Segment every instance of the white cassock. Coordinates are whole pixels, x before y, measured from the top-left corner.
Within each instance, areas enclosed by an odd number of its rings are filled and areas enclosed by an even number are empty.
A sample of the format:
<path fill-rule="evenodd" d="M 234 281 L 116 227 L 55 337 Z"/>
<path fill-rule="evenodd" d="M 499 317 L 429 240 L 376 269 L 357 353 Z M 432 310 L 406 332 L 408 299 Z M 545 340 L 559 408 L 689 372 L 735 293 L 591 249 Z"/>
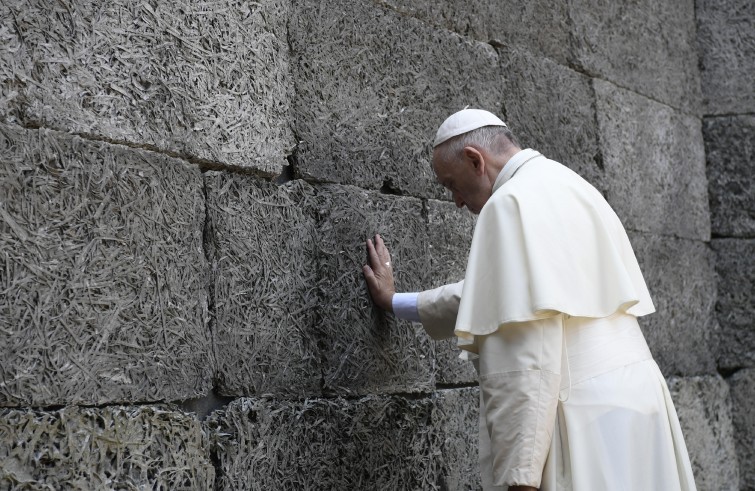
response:
<path fill-rule="evenodd" d="M 506 165 L 495 182 L 493 194 L 480 213 L 475 228 L 464 282 L 393 299 L 396 313 L 402 317 L 402 300 L 416 298 L 416 313 L 429 335 L 437 340 L 455 335 L 464 354 L 474 353 L 481 391 L 480 427 L 480 463 L 484 489 L 505 489 L 514 484 L 534 486 L 544 490 L 602 491 L 607 490 L 694 490 L 695 485 L 679 422 L 664 379 L 650 353 L 636 319 L 655 310 L 625 231 L 614 211 L 596 189 L 568 168 L 529 149 L 517 153 Z"/>

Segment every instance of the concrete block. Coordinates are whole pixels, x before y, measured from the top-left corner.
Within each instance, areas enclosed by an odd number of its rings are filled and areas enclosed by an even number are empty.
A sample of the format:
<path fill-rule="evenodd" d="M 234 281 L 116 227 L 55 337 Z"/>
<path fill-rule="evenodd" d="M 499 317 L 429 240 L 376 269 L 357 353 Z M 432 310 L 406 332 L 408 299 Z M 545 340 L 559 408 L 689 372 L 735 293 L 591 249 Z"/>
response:
<path fill-rule="evenodd" d="M 755 73 L 755 32 L 752 27 L 755 22 L 755 6 L 751 0 L 704 0 L 695 2 L 697 23 L 697 45 L 700 61 L 700 73 L 705 114 L 755 113 L 755 93 L 752 86 L 753 73 Z"/>
<path fill-rule="evenodd" d="M 715 357 L 710 355 L 716 352 L 718 337 L 718 328 L 715 318 L 714 309 L 716 294 L 716 281 L 712 254 L 705 243 L 654 234 L 630 232 L 629 236 L 656 309 L 655 313 L 639 319 L 649 346 L 658 364 L 665 375 L 690 375 L 716 372 Z"/>
<path fill-rule="evenodd" d="M 224 412 L 214 414 L 206 423 L 214 438 L 213 451 L 218 470 L 217 490 L 324 489 L 408 490 L 433 488 L 439 480 L 438 452 L 440 444 L 432 426 L 434 407 L 430 398 L 414 399 L 370 396 L 359 400 L 329 399 L 312 399 L 301 402 L 288 402 L 257 399 L 239 399 L 230 404 Z"/>
<path fill-rule="evenodd" d="M 315 243 L 314 189 L 301 181 L 293 181 L 283 186 L 236 174 L 212 172 L 205 174 L 209 227 L 206 242 L 211 262 L 214 317 L 212 332 L 217 362 L 217 391 L 224 395 L 249 395 L 266 394 L 301 397 L 320 394 L 321 373 L 315 325 L 318 300 L 317 249 Z"/>
<path fill-rule="evenodd" d="M 691 114 L 699 115 L 701 95 L 696 46 L 695 5 L 693 0 L 683 0 L 671 2 L 658 2 L 651 0 L 634 0 L 626 2 L 616 2 L 608 0 L 576 0 L 569 3 L 569 14 L 573 27 L 573 41 L 574 63 L 583 68 L 590 76 L 597 76 Z"/>
<path fill-rule="evenodd" d="M 755 369 L 750 368 L 735 373 L 728 381 L 730 386 L 731 408 L 733 427 L 739 466 L 739 489 L 745 490 L 750 489 L 755 489 L 755 414 L 752 410 L 752 404 L 755 399 Z"/>
<path fill-rule="evenodd" d="M 284 0 L 265 0 L 253 3 L 238 0 L 204 3 L 185 1 L 155 5 L 129 0 L 106 2 L 85 1 L 72 4 L 53 4 L 36 0 L 11 0 L 0 7 L 0 30 L 5 48 L 0 55 L 0 80 L 4 80 L 0 105 L 0 120 L 52 128 L 153 147 L 217 165 L 245 167 L 267 174 L 279 174 L 295 142 L 289 125 L 292 90 L 286 28 L 290 3 Z"/>
<path fill-rule="evenodd" d="M 27 409 L 0 409 L 0 489 L 172 489 L 181 490 L 212 489 L 215 471 L 210 458 L 209 442 L 198 420 L 168 407 L 152 406 L 113 406 L 102 408 L 67 407 L 57 411 L 47 411 Z"/>
<path fill-rule="evenodd" d="M 729 490 L 734 491 L 738 489 L 738 468 L 729 400 L 729 389 L 725 381 L 719 375 L 669 379 L 668 384 L 680 422 L 691 461 L 697 487 L 701 490 Z"/>
<path fill-rule="evenodd" d="M 427 289 L 463 280 L 476 217 L 465 209 L 459 209 L 452 203 L 433 200 L 428 200 L 426 205 L 428 225 L 428 247 L 430 267 L 427 284 L 422 287 Z M 471 362 L 459 359 L 460 351 L 456 343 L 456 337 L 447 340 L 433 341 L 435 349 L 436 383 L 449 384 L 476 383 L 477 376 Z"/>
<path fill-rule="evenodd" d="M 0 406 L 33 405 L 94 404 L 185 399 L 205 394 L 211 387 L 213 363 L 207 326 L 206 263 L 201 244 L 205 213 L 200 171 L 194 166 L 156 153 L 89 141 L 56 132 L 0 125 L 0 174 L 0 281 L 5 292 L 0 298 Z"/>
<path fill-rule="evenodd" d="M 430 165 L 431 147 L 437 128 L 448 115 L 468 105 L 498 112 L 501 107 L 501 83 L 495 50 L 489 45 L 465 39 L 455 34 L 439 30 L 391 10 L 363 2 L 340 0 L 324 3 L 312 0 L 295 3 L 290 29 L 296 90 L 295 129 L 299 143 L 296 153 L 298 176 L 313 180 L 343 183 L 425 197 L 443 197 L 445 192 L 436 182 Z"/>
<path fill-rule="evenodd" d="M 595 80 L 600 134 L 606 177 L 607 198 L 625 225 L 629 229 L 708 241 L 710 237 L 710 221 L 705 170 L 705 157 L 700 120 L 674 110 L 664 105 L 604 81 Z"/>
<path fill-rule="evenodd" d="M 574 170 L 599 189 L 603 190 L 603 163 L 598 141 L 598 130 L 596 117 L 595 93 L 588 77 L 563 66 L 547 58 L 532 56 L 524 50 L 501 48 L 499 52 L 504 88 L 504 100 L 507 121 L 525 149 L 530 146 L 549 158 L 560 162 Z"/>
<path fill-rule="evenodd" d="M 718 322 L 721 327 L 719 337 L 718 366 L 725 370 L 755 366 L 755 239 L 716 239 L 711 242 L 715 255 L 718 278 L 718 296 L 715 310 Z"/>
<path fill-rule="evenodd" d="M 422 328 L 405 321 L 399 321 L 375 307 L 370 298 L 361 269 L 367 262 L 365 241 L 380 232 L 391 254 L 397 291 L 417 291 L 422 287 L 428 268 L 427 228 L 421 201 L 417 199 L 376 193 L 349 186 L 325 185 L 318 188 L 318 244 L 320 259 L 320 276 L 318 284 L 322 297 L 318 323 L 324 337 L 325 387 L 339 394 L 365 394 L 379 392 L 405 392 L 428 391 L 434 388 L 431 340 L 421 332 Z"/>
<path fill-rule="evenodd" d="M 433 427 L 442 435 L 440 451 L 440 464 L 442 475 L 438 482 L 440 489 L 455 490 L 470 489 L 481 490 L 479 460 L 479 403 L 480 393 L 477 387 L 472 388 L 441 390 L 433 394 L 434 406 L 432 417 Z"/>
<path fill-rule="evenodd" d="M 752 178 L 753 166 L 755 159 L 755 116 L 705 117 L 703 125 L 707 164 L 707 172 L 712 234 L 715 236 L 755 237 L 755 185 Z"/>
<path fill-rule="evenodd" d="M 517 0 L 508 2 L 503 8 L 500 3 L 483 0 L 471 0 L 463 3 L 451 0 L 434 1 L 428 0 L 376 0 L 381 4 L 397 10 L 404 15 L 410 15 L 439 28 L 453 31 L 461 35 L 498 46 L 502 45 L 519 47 L 556 60 L 565 65 L 571 58 L 571 25 L 569 21 L 568 4 L 564 2 L 532 1 Z"/>

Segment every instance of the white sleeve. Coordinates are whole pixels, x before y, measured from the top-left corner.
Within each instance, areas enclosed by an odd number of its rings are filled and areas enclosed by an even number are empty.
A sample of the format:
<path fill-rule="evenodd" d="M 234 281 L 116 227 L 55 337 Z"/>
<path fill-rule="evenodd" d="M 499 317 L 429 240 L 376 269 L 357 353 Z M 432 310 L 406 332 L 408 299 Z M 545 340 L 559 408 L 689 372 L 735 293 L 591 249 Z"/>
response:
<path fill-rule="evenodd" d="M 435 340 L 446 339 L 454 337 L 454 330 L 462 292 L 464 281 L 441 286 L 432 290 L 427 290 L 419 293 L 417 300 L 417 308 L 423 327 L 430 337 Z"/>
<path fill-rule="evenodd" d="M 418 293 L 414 292 L 410 292 L 408 293 L 394 293 L 392 300 L 392 305 L 393 313 L 397 318 L 414 322 L 421 322 L 417 306 Z"/>

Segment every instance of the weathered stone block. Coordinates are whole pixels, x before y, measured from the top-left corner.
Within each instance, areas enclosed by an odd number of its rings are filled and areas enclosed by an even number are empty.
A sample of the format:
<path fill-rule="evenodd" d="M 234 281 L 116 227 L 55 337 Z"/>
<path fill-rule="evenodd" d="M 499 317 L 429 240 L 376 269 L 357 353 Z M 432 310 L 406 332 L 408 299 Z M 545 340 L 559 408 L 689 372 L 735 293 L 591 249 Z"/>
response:
<path fill-rule="evenodd" d="M 755 186 L 753 182 L 753 164 L 755 160 L 755 116 L 736 116 L 705 118 L 703 125 L 706 152 L 708 187 L 711 213 L 712 233 L 719 236 L 755 237 Z"/>
<path fill-rule="evenodd" d="M 459 209 L 452 203 L 428 200 L 427 205 L 429 263 L 430 267 L 427 282 L 422 288 L 427 289 L 462 280 L 465 273 L 468 255 L 475 223 L 475 216 L 464 209 Z M 456 337 L 446 340 L 434 341 L 435 349 L 436 377 L 437 383 L 448 384 L 472 383 L 477 381 L 477 376 L 471 362 L 459 359 L 460 351 L 456 343 Z"/>
<path fill-rule="evenodd" d="M 665 375 L 690 375 L 704 373 L 716 373 L 715 359 L 711 354 L 716 352 L 718 336 L 714 312 L 716 293 L 716 282 L 712 255 L 706 243 L 652 234 L 630 232 L 629 236 L 657 311 L 653 314 L 640 318 L 640 323 L 650 348 L 658 364 Z"/>
<path fill-rule="evenodd" d="M 148 406 L 115 406 L 103 408 L 67 407 L 57 411 L 46 411 L 26 409 L 0 409 L 0 489 L 170 489 L 183 490 L 212 489 L 215 471 L 210 458 L 209 442 L 198 420 L 171 408 Z"/>
<path fill-rule="evenodd" d="M 556 60 L 563 64 L 570 60 L 571 38 L 571 25 L 569 19 L 567 2 L 532 1 L 518 0 L 506 2 L 505 8 L 500 3 L 483 0 L 471 0 L 464 2 L 449 0 L 436 1 L 428 0 L 375 0 L 379 3 L 395 9 L 405 15 L 410 15 L 442 29 L 447 29 L 482 42 L 488 42 L 495 45 L 513 45 Z"/>
<path fill-rule="evenodd" d="M 36 0 L 11 0 L 0 7 L 0 26 L 4 48 L 0 54 L 0 118 L 8 122 L 42 126 L 146 145 L 217 164 L 252 168 L 267 174 L 278 174 L 295 142 L 289 124 L 289 105 L 292 94 L 286 26 L 289 15 L 289 1 L 267 0 L 252 3 L 238 0 L 204 3 L 184 1 L 154 5 L 128 0 L 103 3 L 88 1 L 71 4 L 53 4 Z"/>
<path fill-rule="evenodd" d="M 691 461 L 697 487 L 701 490 L 729 490 L 733 491 L 738 489 L 738 468 L 729 401 L 729 390 L 725 381 L 720 376 L 698 376 L 700 377 L 673 378 L 668 381 L 669 388 L 680 422 Z"/>
<path fill-rule="evenodd" d="M 599 189 L 604 187 L 603 179 L 602 158 L 598 142 L 598 131 L 595 110 L 595 93 L 588 77 L 545 58 L 529 55 L 526 51 L 503 48 L 499 50 L 504 84 L 504 100 L 507 121 L 525 149 L 530 146 L 549 158 L 560 162 L 574 170 Z"/>
<path fill-rule="evenodd" d="M 671 235 L 692 239 L 710 240 L 710 224 L 705 167 L 705 156 L 699 119 L 685 115 L 664 105 L 604 81 L 594 80 L 598 103 L 598 118 L 606 177 L 607 198 L 628 229 Z"/>
<path fill-rule="evenodd" d="M 433 426 L 442 437 L 440 450 L 442 477 L 442 481 L 439 481 L 440 489 L 456 490 L 469 489 L 480 490 L 479 445 L 479 388 L 471 388 L 444 390 L 439 391 L 434 394 L 434 407 L 432 416 Z"/>
<path fill-rule="evenodd" d="M 705 114 L 748 113 L 755 112 L 755 92 L 752 85 L 753 75 L 755 68 L 755 5 L 751 0 L 704 0 L 695 2 L 698 34 L 697 45 L 700 55 L 700 72 Z"/>
<path fill-rule="evenodd" d="M 215 439 L 213 450 L 218 466 L 217 490 L 317 489 L 356 489 L 393 490 L 428 489 L 439 480 L 439 467 L 436 461 L 440 445 L 432 427 L 433 405 L 429 398 L 409 400 L 398 397 L 370 397 L 356 401 L 337 399 L 313 399 L 302 402 L 287 402 L 252 399 L 240 399 L 230 404 L 224 412 L 214 414 L 207 423 Z"/>
<path fill-rule="evenodd" d="M 619 2 L 608 0 L 576 0 L 569 3 L 569 13 L 574 31 L 574 51 L 575 63 L 583 68 L 591 75 L 599 75 L 617 84 L 663 102 L 690 114 L 699 114 L 701 97 L 697 52 L 695 48 L 696 31 L 695 20 L 695 6 L 693 0 L 668 1 L 638 0 Z"/>
<path fill-rule="evenodd" d="M 417 20 L 369 3 L 338 0 L 326 3 L 307 0 L 295 4 L 290 29 L 295 69 L 295 129 L 299 143 L 296 153 L 298 175 L 309 179 L 358 185 L 365 188 L 396 190 L 416 196 L 443 197 L 443 190 L 436 182 L 429 163 L 431 146 L 437 128 L 448 115 L 469 105 L 498 112 L 501 104 L 498 58 L 492 46 L 465 39 L 455 34 L 435 29 Z"/>
<path fill-rule="evenodd" d="M 318 281 L 313 188 L 300 181 L 294 181 L 283 186 L 246 176 L 213 172 L 205 175 L 210 230 L 206 238 L 212 270 L 214 317 L 212 332 L 217 362 L 217 390 L 224 395 L 240 395 L 271 394 L 301 397 L 320 393 L 321 371 L 315 326 L 318 301 L 317 285 Z"/>
<path fill-rule="evenodd" d="M 736 373 L 728 380 L 730 385 L 731 409 L 735 440 L 739 466 L 739 490 L 755 489 L 755 413 L 752 409 L 752 404 L 755 399 L 755 369 L 750 368 Z"/>
<path fill-rule="evenodd" d="M 349 186 L 326 185 L 317 188 L 319 217 L 317 242 L 319 250 L 321 305 L 319 312 L 319 326 L 324 335 L 325 387 L 340 394 L 365 394 L 377 392 L 405 392 L 428 391 L 434 388 L 431 340 L 421 332 L 421 328 L 405 321 L 399 321 L 375 307 L 370 298 L 361 268 L 367 261 L 365 241 L 380 232 L 390 252 L 397 291 L 418 291 L 424 283 L 428 268 L 427 226 L 423 215 L 422 202 L 417 199 L 376 193 Z"/>
<path fill-rule="evenodd" d="M 716 316 L 721 327 L 718 360 L 719 367 L 728 370 L 744 367 L 755 367 L 755 239 L 718 239 L 711 242 L 716 255 L 716 271 L 718 275 L 718 295 L 716 307 Z"/>
<path fill-rule="evenodd" d="M 4 285 L 0 303 L 0 405 L 22 405 L 97 404 L 122 401 L 178 400 L 202 395 L 210 388 L 213 364 L 207 327 L 206 262 L 201 245 L 205 212 L 200 171 L 181 161 L 150 152 L 84 140 L 61 133 L 0 125 L 0 197 L 0 284 Z"/>

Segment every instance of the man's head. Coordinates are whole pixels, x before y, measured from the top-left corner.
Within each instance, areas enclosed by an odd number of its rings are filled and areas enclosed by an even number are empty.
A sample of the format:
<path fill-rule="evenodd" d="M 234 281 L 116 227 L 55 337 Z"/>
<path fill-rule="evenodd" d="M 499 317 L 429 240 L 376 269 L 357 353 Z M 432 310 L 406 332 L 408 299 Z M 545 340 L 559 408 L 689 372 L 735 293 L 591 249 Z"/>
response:
<path fill-rule="evenodd" d="M 492 194 L 493 183 L 501 170 L 510 157 L 520 149 L 518 142 L 503 122 L 493 114 L 483 110 L 465 109 L 454 114 L 445 120 L 437 132 L 432 162 L 438 181 L 452 193 L 454 201 L 458 207 L 466 206 L 473 213 L 478 214 Z"/>

